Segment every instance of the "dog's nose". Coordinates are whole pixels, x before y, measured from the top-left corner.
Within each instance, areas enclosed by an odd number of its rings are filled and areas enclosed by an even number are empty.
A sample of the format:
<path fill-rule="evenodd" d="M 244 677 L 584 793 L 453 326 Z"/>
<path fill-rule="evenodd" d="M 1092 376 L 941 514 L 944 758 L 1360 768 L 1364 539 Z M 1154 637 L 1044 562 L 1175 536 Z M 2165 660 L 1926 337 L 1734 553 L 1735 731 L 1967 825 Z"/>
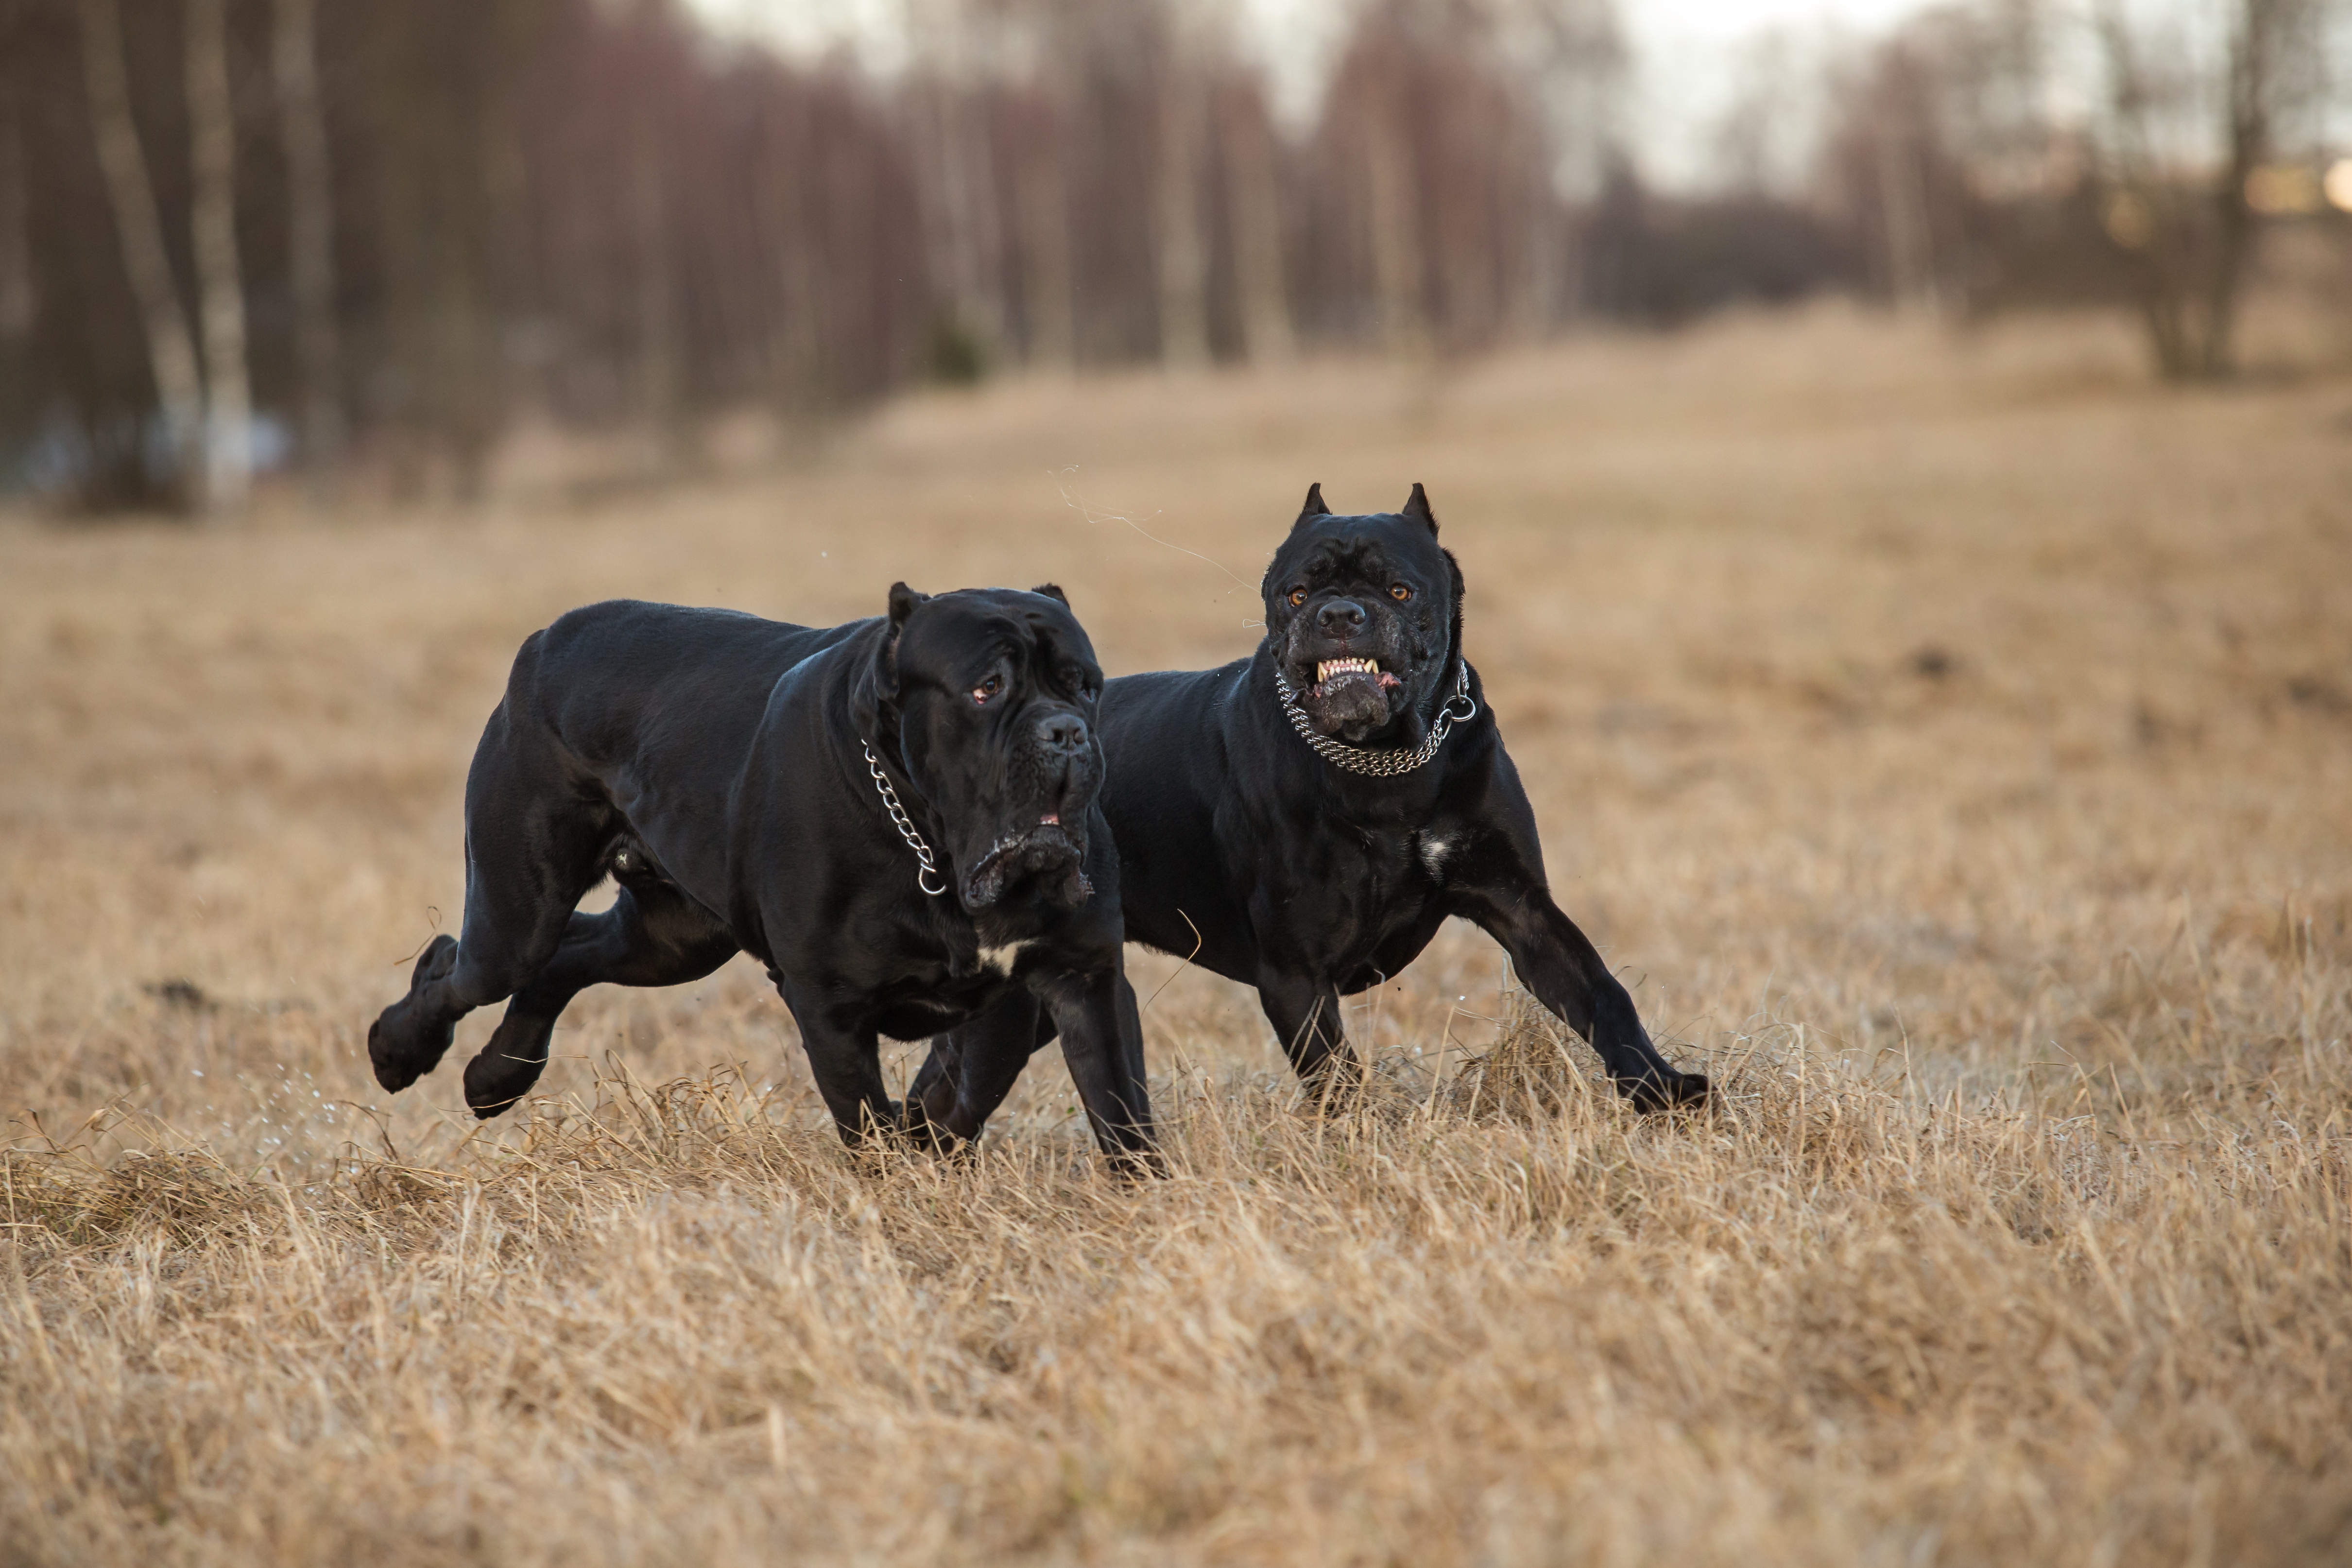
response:
<path fill-rule="evenodd" d="M 1338 637 L 1349 637 L 1361 630 L 1366 621 L 1366 614 L 1360 605 L 1351 601 L 1341 599 L 1327 602 L 1318 612 L 1317 619 L 1319 628 L 1327 634 Z"/>
<path fill-rule="evenodd" d="M 1085 721 L 1076 713 L 1061 712 L 1048 715 L 1039 721 L 1036 731 L 1039 743 L 1049 752 L 1073 754 L 1085 749 L 1089 740 L 1089 730 Z"/>

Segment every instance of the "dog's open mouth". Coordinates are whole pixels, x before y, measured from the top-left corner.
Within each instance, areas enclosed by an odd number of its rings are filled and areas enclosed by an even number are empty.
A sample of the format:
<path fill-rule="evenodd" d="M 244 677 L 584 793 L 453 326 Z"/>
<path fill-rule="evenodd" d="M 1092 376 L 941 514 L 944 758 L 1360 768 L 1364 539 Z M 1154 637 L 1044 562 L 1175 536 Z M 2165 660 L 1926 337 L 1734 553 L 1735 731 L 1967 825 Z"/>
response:
<path fill-rule="evenodd" d="M 1400 677 L 1381 668 L 1377 659 L 1362 658 L 1347 658 L 1319 661 L 1316 668 L 1316 678 L 1312 691 L 1318 697 L 1325 696 L 1335 677 L 1369 677 L 1382 690 L 1402 686 Z"/>
<path fill-rule="evenodd" d="M 973 910 L 997 904 L 1023 880 L 1034 881 L 1040 895 L 1058 907 L 1074 907 L 1092 895 L 1092 884 L 1083 872 L 1084 847 L 1061 823 L 1058 813 L 1045 813 L 1034 826 L 1003 834 L 980 858 L 966 879 L 963 901 Z"/>
<path fill-rule="evenodd" d="M 1399 675 L 1382 668 L 1377 658 L 1349 657 L 1318 660 L 1314 666 L 1314 678 L 1301 694 L 1306 710 L 1325 732 L 1356 740 L 1387 724 L 1392 717 L 1391 693 L 1401 692 L 1405 683 Z"/>

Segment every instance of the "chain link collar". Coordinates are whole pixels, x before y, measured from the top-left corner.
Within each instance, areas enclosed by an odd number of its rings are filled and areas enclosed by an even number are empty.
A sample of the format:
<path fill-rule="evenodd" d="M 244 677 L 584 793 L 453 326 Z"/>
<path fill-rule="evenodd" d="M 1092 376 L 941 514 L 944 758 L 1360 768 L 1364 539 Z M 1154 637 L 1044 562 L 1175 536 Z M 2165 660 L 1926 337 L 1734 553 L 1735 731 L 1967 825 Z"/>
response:
<path fill-rule="evenodd" d="M 1416 771 L 1432 761 L 1444 742 L 1453 724 L 1468 721 L 1479 710 L 1469 692 L 1470 676 L 1466 661 L 1457 659 L 1460 673 L 1455 692 L 1445 700 L 1422 744 L 1411 749 L 1373 749 L 1349 745 L 1319 731 L 1297 701 L 1297 693 L 1284 676 L 1277 659 L 1272 674 L 1285 713 L 1300 737 L 1324 760 L 1345 770 L 1373 777 L 1395 777 Z"/>
<path fill-rule="evenodd" d="M 870 743 L 861 742 L 870 773 L 894 826 L 912 850 L 919 863 L 918 884 L 923 892 L 933 897 L 943 896 L 948 890 L 948 886 L 937 868 L 933 852 L 916 828 L 883 770 Z M 929 886 L 932 879 L 940 879 L 940 887 Z"/>

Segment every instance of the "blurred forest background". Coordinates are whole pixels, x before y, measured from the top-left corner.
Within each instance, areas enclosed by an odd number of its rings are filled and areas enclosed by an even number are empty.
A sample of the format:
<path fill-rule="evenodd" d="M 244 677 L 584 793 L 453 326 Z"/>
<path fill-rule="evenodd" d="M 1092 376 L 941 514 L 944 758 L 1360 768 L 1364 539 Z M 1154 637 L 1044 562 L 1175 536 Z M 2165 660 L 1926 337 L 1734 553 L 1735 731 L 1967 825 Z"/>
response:
<path fill-rule="evenodd" d="M 395 497 L 475 494 L 494 450 L 520 427 L 625 436 L 640 478 L 695 465 L 719 423 L 757 410 L 780 449 L 904 385 L 997 374 L 1270 363 L 1332 350 L 1433 361 L 1605 322 L 1665 329 L 1726 305 L 1842 291 L 1960 324 L 2022 308 L 2100 307 L 2137 317 L 2156 374 L 2186 380 L 2230 375 L 2238 303 L 2260 281 L 2352 300 L 2352 146 L 2345 144 L 2341 0 L 1964 0 L 1801 63 L 1760 46 L 1717 133 L 1719 169 L 1703 189 L 1655 189 L 1625 110 L 1626 33 L 1612 0 L 1369 0 L 1336 10 L 1345 33 L 1312 114 L 1285 116 L 1225 8 L 1165 0 L 906 0 L 904 62 L 795 58 L 718 37 L 670 0 L 0 0 L 0 488 L 71 509 L 236 513 L 258 471 L 305 472 L 321 500 L 358 482 Z"/>

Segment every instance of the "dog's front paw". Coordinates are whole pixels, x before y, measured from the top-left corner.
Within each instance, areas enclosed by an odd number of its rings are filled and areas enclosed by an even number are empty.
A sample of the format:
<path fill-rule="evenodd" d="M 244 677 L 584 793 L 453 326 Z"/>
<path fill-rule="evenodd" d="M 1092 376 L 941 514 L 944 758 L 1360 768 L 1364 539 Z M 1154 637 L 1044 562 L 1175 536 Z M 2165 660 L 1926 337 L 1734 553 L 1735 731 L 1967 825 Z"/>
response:
<path fill-rule="evenodd" d="M 1301 1095 L 1300 1109 L 1308 1115 L 1340 1115 L 1357 1107 L 1369 1085 L 1370 1074 L 1361 1058 L 1345 1046 L 1332 1051 L 1314 1067 L 1299 1076 Z"/>
<path fill-rule="evenodd" d="M 1710 1099 L 1711 1084 L 1704 1074 L 1684 1073 L 1667 1068 L 1662 1075 L 1654 1072 L 1642 1077 L 1618 1079 L 1618 1091 L 1645 1113 L 1701 1107 Z"/>
<path fill-rule="evenodd" d="M 386 1008 L 369 1028 L 368 1053 L 377 1080 L 389 1092 L 399 1092 L 436 1067 L 454 1041 L 455 1021 L 426 1012 L 420 1005 L 420 992 L 446 976 L 455 965 L 458 943 L 446 933 L 429 943 L 415 965 L 408 996 Z"/>

